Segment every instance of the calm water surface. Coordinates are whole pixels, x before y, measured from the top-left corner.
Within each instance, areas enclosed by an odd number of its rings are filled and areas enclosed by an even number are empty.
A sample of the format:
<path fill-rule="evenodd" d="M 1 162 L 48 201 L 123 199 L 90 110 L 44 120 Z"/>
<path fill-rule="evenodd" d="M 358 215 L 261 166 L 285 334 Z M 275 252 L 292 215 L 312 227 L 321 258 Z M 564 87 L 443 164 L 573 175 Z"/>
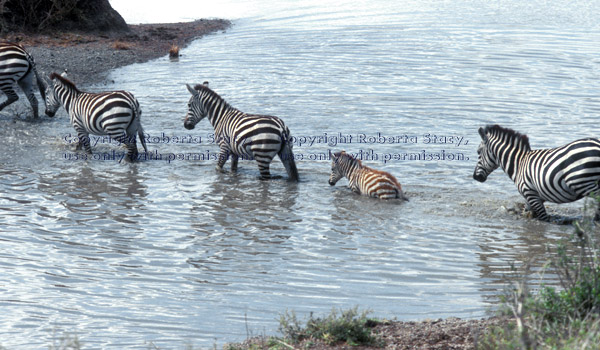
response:
<path fill-rule="evenodd" d="M 164 58 L 115 70 L 105 86 L 81 86 L 87 90 L 130 89 L 143 105 L 142 120 L 154 159 L 131 165 L 114 159 L 113 151 L 124 152 L 117 145 L 100 142 L 93 148 L 97 157 L 82 161 L 74 150 L 73 130 L 64 111 L 55 120 L 27 121 L 24 99 L 0 114 L 0 345 L 12 349 L 44 349 L 63 334 L 77 334 L 86 349 L 147 349 L 150 342 L 163 349 L 182 348 L 187 344 L 205 347 L 245 338 L 247 334 L 276 333 L 278 315 L 292 309 L 302 317 L 357 305 L 373 310 L 373 316 L 410 320 L 452 316 L 476 318 L 485 316 L 502 287 L 510 263 L 539 259 L 546 246 L 568 236 L 572 229 L 526 219 L 507 210 L 523 202 L 509 178 L 498 170 L 484 185 L 472 180 L 478 142 L 477 127 L 494 122 L 528 134 L 534 148 L 553 147 L 580 137 L 595 135 L 600 108 L 599 2 L 547 2 L 425 1 L 376 1 L 327 4 L 309 0 L 298 2 L 233 2 L 234 13 L 220 12 L 213 15 L 236 20 L 229 30 L 202 38 L 185 49 L 177 63 Z M 281 116 L 295 135 L 301 183 L 287 183 L 282 165 L 276 160 L 271 171 L 284 179 L 259 182 L 257 164 L 241 160 L 238 175 L 216 173 L 214 160 L 201 160 L 217 153 L 210 124 L 204 120 L 191 132 L 182 127 L 189 95 L 184 84 L 205 82 L 240 110 Z M 342 182 L 331 188 L 327 183 L 330 165 L 323 155 L 341 149 L 362 155 L 365 163 L 397 175 L 411 201 L 404 203 L 384 203 L 352 194 Z M 582 202 L 549 207 L 549 211 L 563 215 L 581 215 Z M 200 8 L 185 13 L 193 18 L 207 15 Z M 410 160 L 410 154 L 425 155 L 427 160 Z"/>

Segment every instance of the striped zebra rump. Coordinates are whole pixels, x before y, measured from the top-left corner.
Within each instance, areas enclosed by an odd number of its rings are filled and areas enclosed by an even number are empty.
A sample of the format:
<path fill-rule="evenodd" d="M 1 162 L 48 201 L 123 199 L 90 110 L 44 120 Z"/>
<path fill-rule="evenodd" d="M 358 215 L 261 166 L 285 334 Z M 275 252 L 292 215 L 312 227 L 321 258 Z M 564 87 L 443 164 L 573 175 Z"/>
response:
<path fill-rule="evenodd" d="M 256 161 L 262 179 L 271 178 L 270 171 L 270 164 L 275 156 L 279 156 L 291 181 L 298 181 L 299 178 L 292 149 L 290 131 L 280 118 L 273 116 L 249 114 L 240 111 L 232 107 L 222 98 L 205 84 L 193 86 L 186 85 L 192 96 L 188 104 L 188 111 L 184 123 L 184 127 L 190 130 L 194 128 L 196 124 L 206 117 L 208 118 L 215 131 L 216 140 L 220 148 L 216 170 L 223 171 L 223 167 L 229 158 L 231 158 L 231 172 L 236 172 L 239 158 Z"/>
<path fill-rule="evenodd" d="M 107 135 L 114 140 L 125 145 L 128 150 L 128 158 L 131 162 L 137 159 L 138 153 L 136 139 L 139 135 L 144 150 L 148 153 L 141 124 L 141 111 L 138 100 L 130 93 L 126 91 L 116 91 L 97 93 L 82 92 L 69 80 L 63 75 L 53 73 L 50 77 L 51 81 L 47 85 L 46 91 L 47 99 L 47 107 L 46 114 L 53 116 L 61 105 L 65 107 L 69 115 L 71 123 L 78 135 L 79 141 L 78 149 L 85 148 L 86 152 L 92 153 L 89 137 L 89 134 L 98 135 Z"/>
<path fill-rule="evenodd" d="M 19 86 L 24 93 L 31 105 L 34 118 L 38 118 L 39 114 L 38 102 L 34 92 L 34 78 L 36 79 L 39 91 L 44 101 L 45 99 L 44 83 L 38 74 L 34 59 L 21 45 L 12 43 L 0 43 L 0 90 L 6 95 L 7 100 L 0 104 L 0 110 L 1 110 L 18 100 L 18 95 L 14 88 L 15 84 Z"/>
<path fill-rule="evenodd" d="M 383 199 L 391 199 L 400 198 L 402 194 L 401 186 L 396 179 L 391 174 L 366 167 L 362 167 L 355 175 L 351 175 L 352 180 L 351 182 L 351 186 L 357 186 L 360 193 L 363 193 L 371 197 Z"/>
<path fill-rule="evenodd" d="M 395 199 L 408 200 L 404 195 L 400 184 L 394 176 L 387 172 L 374 169 L 363 165 L 361 161 L 355 158 L 343 151 L 332 154 L 330 151 L 330 157 L 332 160 L 332 169 L 329 181 L 330 186 L 335 185 L 341 178 L 346 177 L 349 182 L 348 187 L 355 192 L 364 195 L 381 199 Z"/>
<path fill-rule="evenodd" d="M 285 127 L 281 121 L 269 116 L 244 115 L 239 117 L 239 122 L 232 125 L 231 131 L 226 133 L 230 135 L 228 146 L 234 154 L 240 157 L 246 157 L 246 159 L 254 159 L 258 161 L 265 160 L 269 162 L 274 158 L 281 149 L 283 131 Z"/>

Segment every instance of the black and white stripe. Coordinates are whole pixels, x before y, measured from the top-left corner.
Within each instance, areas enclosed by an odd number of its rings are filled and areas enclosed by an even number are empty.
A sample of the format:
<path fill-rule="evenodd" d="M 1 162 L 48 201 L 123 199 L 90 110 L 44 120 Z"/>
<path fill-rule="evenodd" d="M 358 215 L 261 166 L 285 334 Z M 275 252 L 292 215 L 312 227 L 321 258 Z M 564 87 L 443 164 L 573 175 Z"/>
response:
<path fill-rule="evenodd" d="M 38 118 L 39 114 L 38 109 L 38 102 L 34 94 L 34 77 L 35 75 L 39 91 L 45 101 L 44 86 L 37 72 L 36 66 L 32 56 L 19 44 L 9 43 L 0 43 L 0 90 L 7 96 L 7 100 L 0 104 L 0 111 L 9 105 L 18 100 L 18 95 L 14 88 L 16 83 L 22 89 L 30 103 L 33 110 L 34 118 Z"/>
<path fill-rule="evenodd" d="M 546 221 L 550 219 L 544 207 L 544 202 L 563 203 L 572 202 L 594 193 L 598 193 L 600 176 L 600 140 L 593 138 L 577 140 L 557 148 L 548 149 L 532 150 L 527 137 L 512 130 L 495 125 L 478 129 L 482 140 L 478 149 L 479 159 L 473 175 L 474 179 L 480 182 L 484 182 L 492 171 L 500 166 L 515 183 L 519 191 L 524 197 L 529 207 L 537 218 Z M 598 220 L 598 211 L 596 216 Z"/>
<path fill-rule="evenodd" d="M 141 124 L 141 110 L 137 99 L 130 93 L 126 91 L 114 91 L 98 93 L 82 92 L 69 80 L 63 75 L 52 73 L 46 89 L 47 115 L 53 116 L 61 105 L 65 107 L 70 117 L 70 120 L 78 135 L 79 141 L 78 150 L 83 146 L 88 153 L 92 153 L 90 143 L 89 134 L 98 135 L 108 135 L 114 140 L 126 144 L 128 151 L 128 158 L 132 161 L 136 159 L 138 154 L 135 134 L 139 135 L 143 148 L 147 152 Z"/>
<path fill-rule="evenodd" d="M 188 129 L 193 129 L 198 122 L 207 116 L 214 129 L 216 140 L 220 148 L 217 170 L 221 171 L 228 158 L 231 156 L 231 171 L 236 172 L 239 158 L 257 161 L 259 170 L 262 178 L 270 178 L 269 166 L 273 158 L 278 155 L 284 165 L 290 180 L 298 181 L 298 174 L 293 153 L 290 132 L 288 128 L 280 118 L 273 116 L 247 114 L 232 107 L 222 98 L 205 84 L 193 86 L 186 85 L 192 96 L 188 104 L 188 110 L 184 125 Z"/>
<path fill-rule="evenodd" d="M 329 182 L 331 186 L 335 185 L 341 178 L 346 177 L 349 182 L 348 187 L 355 192 L 366 196 L 384 199 L 398 199 L 407 200 L 403 193 L 401 185 L 394 176 L 387 172 L 376 170 L 362 164 L 362 162 L 344 151 L 334 153 L 328 152 L 332 161 L 332 167 Z"/>

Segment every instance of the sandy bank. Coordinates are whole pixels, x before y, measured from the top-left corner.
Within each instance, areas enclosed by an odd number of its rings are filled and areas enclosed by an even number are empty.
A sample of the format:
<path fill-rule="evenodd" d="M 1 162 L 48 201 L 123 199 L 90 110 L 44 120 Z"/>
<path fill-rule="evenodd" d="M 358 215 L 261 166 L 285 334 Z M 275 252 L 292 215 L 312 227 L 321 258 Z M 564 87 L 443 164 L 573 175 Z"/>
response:
<path fill-rule="evenodd" d="M 208 34 L 224 31 L 231 25 L 230 21 L 218 19 L 201 19 L 194 22 L 130 25 L 130 31 L 122 33 L 110 33 L 88 34 L 70 33 L 32 34 L 13 33 L 3 37 L 5 41 L 19 42 L 32 54 L 38 67 L 38 71 L 47 74 L 54 72 L 61 72 L 67 68 L 71 79 L 78 85 L 82 86 L 102 82 L 110 70 L 130 64 L 145 62 L 168 54 L 169 49 L 173 44 L 183 48 L 196 39 Z"/>

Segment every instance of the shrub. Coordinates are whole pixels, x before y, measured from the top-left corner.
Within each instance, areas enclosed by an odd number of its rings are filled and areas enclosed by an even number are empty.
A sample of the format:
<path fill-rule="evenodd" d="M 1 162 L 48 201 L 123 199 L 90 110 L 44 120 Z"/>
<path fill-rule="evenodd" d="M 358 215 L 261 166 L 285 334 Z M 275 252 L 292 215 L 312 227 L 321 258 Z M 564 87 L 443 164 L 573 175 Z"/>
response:
<path fill-rule="evenodd" d="M 515 319 L 514 323 L 490 329 L 479 341 L 478 348 L 485 349 L 597 349 L 600 339 L 600 260 L 598 255 L 600 251 L 598 228 L 591 215 L 587 212 L 589 207 L 587 201 L 583 218 L 575 223 L 575 231 L 570 240 L 557 245 L 555 252 L 548 250 L 551 256 L 549 265 L 556 274 L 559 282 L 559 288 L 543 285 L 537 294 L 529 293 L 526 281 L 523 277 L 517 287 L 509 290 L 503 298 L 505 307 L 503 312 L 512 314 Z M 594 210 L 600 201 L 595 197 L 592 206 Z"/>
<path fill-rule="evenodd" d="M 367 317 L 368 311 L 358 312 L 358 308 L 356 307 L 351 309 L 337 312 L 334 308 L 328 316 L 321 318 L 315 318 L 312 312 L 304 327 L 300 324 L 294 312 L 287 312 L 280 317 L 280 323 L 279 330 L 283 335 L 286 341 L 296 344 L 305 340 L 312 341 L 322 341 L 330 346 L 341 342 L 352 346 L 363 345 L 367 345 L 378 346 L 382 345 L 382 341 L 375 336 L 371 334 L 371 329 L 377 322 Z"/>
<path fill-rule="evenodd" d="M 128 30 L 128 26 L 123 19 L 111 6 L 108 0 L 0 0 L 0 32 L 3 33 L 11 30 L 37 32 L 50 29 L 97 31 L 110 31 L 114 30 L 123 31 Z"/>

